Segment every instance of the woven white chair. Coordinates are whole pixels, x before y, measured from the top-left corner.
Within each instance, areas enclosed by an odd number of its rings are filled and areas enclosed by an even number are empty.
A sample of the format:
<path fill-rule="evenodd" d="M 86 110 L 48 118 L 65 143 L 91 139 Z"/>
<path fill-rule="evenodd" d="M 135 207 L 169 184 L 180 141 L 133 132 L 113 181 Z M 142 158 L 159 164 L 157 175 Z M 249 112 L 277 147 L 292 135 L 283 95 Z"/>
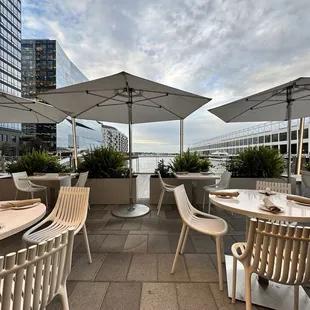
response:
<path fill-rule="evenodd" d="M 219 182 L 215 184 L 209 185 L 203 187 L 204 192 L 203 201 L 203 210 L 204 212 L 206 195 L 210 190 L 224 190 L 230 187 L 229 186 L 229 185 L 231 177 L 231 172 L 227 171 L 224 171 L 220 178 L 220 180 Z M 210 201 L 209 199 L 208 209 L 208 213 L 210 213 L 211 205 Z"/>
<path fill-rule="evenodd" d="M 162 178 L 160 173 L 159 171 L 157 172 L 159 177 L 162 189 L 159 200 L 157 208 L 157 216 L 159 216 L 160 211 L 162 204 L 165 192 L 173 192 L 173 191 L 176 187 L 177 186 L 170 185 L 165 183 Z"/>
<path fill-rule="evenodd" d="M 226 222 L 222 219 L 213 215 L 207 214 L 200 211 L 194 208 L 191 204 L 186 193 L 184 185 L 181 185 L 174 189 L 174 194 L 177 206 L 181 217 L 183 222 L 182 230 L 180 235 L 176 252 L 172 268 L 170 273 L 173 273 L 176 265 L 179 254 L 183 254 L 189 232 L 190 229 L 215 237 L 216 243 L 217 255 L 217 259 L 219 279 L 219 284 L 220 290 L 223 290 L 223 277 L 222 264 L 221 260 L 223 255 L 223 251 L 222 247 L 223 243 L 222 237 L 227 233 L 228 227 Z"/>
<path fill-rule="evenodd" d="M 75 231 L 75 236 L 82 228 L 86 248 L 88 255 L 89 263 L 92 263 L 92 261 L 85 222 L 87 215 L 90 188 L 72 187 L 61 187 L 60 189 L 58 198 L 55 206 L 52 212 L 42 221 L 30 229 L 23 235 L 22 239 L 24 243 L 30 245 L 39 243 L 57 235 L 68 229 L 73 228 Z M 51 222 L 47 227 L 45 224 Z"/>
<path fill-rule="evenodd" d="M 267 222 L 255 219 L 251 219 L 247 242 L 238 243 L 232 244 L 233 263 L 232 303 L 235 303 L 237 272 L 237 259 L 241 262 L 245 270 L 246 310 L 252 310 L 251 299 L 251 275 L 255 273 L 264 278 L 277 283 L 294 286 L 294 309 L 297 310 L 299 302 L 299 285 L 310 284 L 310 278 L 309 266 L 310 258 L 310 227 L 293 226 Z"/>
<path fill-rule="evenodd" d="M 15 309 L 31 309 L 36 310 L 41 309 L 45 309 L 55 296 L 59 295 L 63 310 L 69 310 L 69 306 L 66 285 L 67 278 L 71 269 L 71 264 L 74 234 L 74 230 L 69 230 L 64 232 L 56 237 L 32 246 L 27 249 L 22 249 L 15 253 L 10 253 L 4 257 L 0 255 L 0 309 L 4 310 Z"/>
<path fill-rule="evenodd" d="M 35 184 L 28 180 L 22 180 L 19 178 L 27 178 L 28 176 L 25 170 L 24 172 L 12 173 L 13 181 L 16 188 L 15 200 L 17 199 L 18 193 L 19 191 L 28 193 L 28 196 L 30 193 L 32 200 L 34 197 L 34 193 L 45 191 L 45 202 L 47 207 L 48 207 L 47 188 L 46 186 L 39 185 Z"/>
<path fill-rule="evenodd" d="M 291 194 L 291 185 L 290 183 L 278 182 L 272 182 L 260 181 L 256 181 L 256 190 L 265 190 L 266 188 L 270 188 L 271 191 L 273 191 L 286 194 Z"/>

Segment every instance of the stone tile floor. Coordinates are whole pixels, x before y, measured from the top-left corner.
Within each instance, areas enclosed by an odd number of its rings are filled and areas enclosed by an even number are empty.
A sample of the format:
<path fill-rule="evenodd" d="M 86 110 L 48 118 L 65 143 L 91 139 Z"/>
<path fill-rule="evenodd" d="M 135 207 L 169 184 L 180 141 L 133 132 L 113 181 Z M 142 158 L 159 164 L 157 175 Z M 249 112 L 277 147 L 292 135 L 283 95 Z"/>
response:
<path fill-rule="evenodd" d="M 245 309 L 245 305 L 242 301 L 233 305 L 227 295 L 227 288 L 223 292 L 219 292 L 216 264 L 216 253 L 214 240 L 210 237 L 191 231 L 184 255 L 180 256 L 175 273 L 171 276 L 170 271 L 181 227 L 181 221 L 175 206 L 164 205 L 158 218 L 156 214 L 156 206 L 150 205 L 151 212 L 143 218 L 125 220 L 113 217 L 111 213 L 112 205 L 92 205 L 86 222 L 93 262 L 88 264 L 82 235 L 78 234 L 75 239 L 72 270 L 68 282 L 68 291 L 71 310 L 98 310 L 103 309 L 114 310 L 156 310 L 177 309 L 184 310 L 221 309 Z M 229 223 L 229 231 L 225 239 L 225 253 L 230 253 L 230 247 L 235 242 L 245 240 L 245 222 L 242 216 L 232 214 L 223 210 L 213 208 L 212 213 L 222 217 Z M 21 233 L 0 242 L 0 255 L 17 250 L 21 247 Z M 57 310 L 61 309 L 59 301 L 55 300 L 46 309 L 51 310 Z M 142 198 L 139 202 L 148 203 L 147 199 Z M 253 309 L 266 309 L 253 306 Z"/>

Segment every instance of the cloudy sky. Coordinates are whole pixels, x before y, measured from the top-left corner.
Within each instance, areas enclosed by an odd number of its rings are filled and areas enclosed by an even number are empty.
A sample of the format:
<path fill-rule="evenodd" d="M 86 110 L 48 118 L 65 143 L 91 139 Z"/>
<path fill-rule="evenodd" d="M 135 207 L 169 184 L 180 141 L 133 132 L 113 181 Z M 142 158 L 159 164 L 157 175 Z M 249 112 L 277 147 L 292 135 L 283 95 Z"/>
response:
<path fill-rule="evenodd" d="M 69 57 L 90 80 L 124 71 L 178 88 L 213 98 L 211 102 L 185 120 L 185 145 L 189 145 L 245 126 L 244 124 L 225 124 L 207 111 L 211 107 L 217 106 L 296 78 L 310 75 L 310 21 L 309 16 L 310 0 L 233 0 L 65 0 L 23 0 L 23 38 L 46 38 L 58 40 Z M 152 124 L 134 125 L 134 151 L 177 151 L 179 147 L 179 122 L 165 122 Z M 115 125 L 125 133 L 128 129 L 123 125 Z"/>

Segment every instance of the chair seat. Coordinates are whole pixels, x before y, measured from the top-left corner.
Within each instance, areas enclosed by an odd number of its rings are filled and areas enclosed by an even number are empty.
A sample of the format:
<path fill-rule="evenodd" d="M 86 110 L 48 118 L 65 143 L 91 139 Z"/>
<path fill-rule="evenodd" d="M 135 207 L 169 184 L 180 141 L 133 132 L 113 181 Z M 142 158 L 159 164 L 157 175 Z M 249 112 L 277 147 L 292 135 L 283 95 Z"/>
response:
<path fill-rule="evenodd" d="M 39 186 L 41 187 L 37 186 L 39 187 L 31 187 L 20 189 L 20 191 L 29 192 L 42 192 L 40 191 L 45 190 L 48 188 L 44 186 Z"/>
<path fill-rule="evenodd" d="M 201 218 L 196 216 L 191 216 L 191 217 L 188 221 L 188 226 L 189 224 L 190 228 L 202 233 L 211 235 L 215 236 L 227 234 L 226 233 L 228 229 L 227 223 L 223 220 L 221 219 Z"/>

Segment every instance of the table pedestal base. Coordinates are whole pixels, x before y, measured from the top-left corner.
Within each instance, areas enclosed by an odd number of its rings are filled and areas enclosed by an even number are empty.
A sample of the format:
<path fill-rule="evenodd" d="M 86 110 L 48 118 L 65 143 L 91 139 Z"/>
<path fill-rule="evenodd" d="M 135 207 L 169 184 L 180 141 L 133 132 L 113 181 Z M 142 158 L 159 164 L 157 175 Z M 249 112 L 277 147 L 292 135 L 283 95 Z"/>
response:
<path fill-rule="evenodd" d="M 270 308 L 275 309 L 281 310 L 294 309 L 294 286 L 283 285 L 270 281 L 268 286 L 260 285 L 257 279 L 257 275 L 253 274 L 251 280 L 252 288 L 251 292 L 252 296 L 252 304 Z M 237 267 L 237 278 L 236 299 L 241 301 L 245 301 L 245 291 L 244 270 L 242 264 L 238 262 Z M 233 257 L 231 256 L 225 255 L 226 269 L 227 277 L 228 295 L 231 299 L 232 293 L 232 284 L 233 262 Z M 310 309 L 310 299 L 302 287 L 300 285 L 299 290 L 299 309 Z"/>

